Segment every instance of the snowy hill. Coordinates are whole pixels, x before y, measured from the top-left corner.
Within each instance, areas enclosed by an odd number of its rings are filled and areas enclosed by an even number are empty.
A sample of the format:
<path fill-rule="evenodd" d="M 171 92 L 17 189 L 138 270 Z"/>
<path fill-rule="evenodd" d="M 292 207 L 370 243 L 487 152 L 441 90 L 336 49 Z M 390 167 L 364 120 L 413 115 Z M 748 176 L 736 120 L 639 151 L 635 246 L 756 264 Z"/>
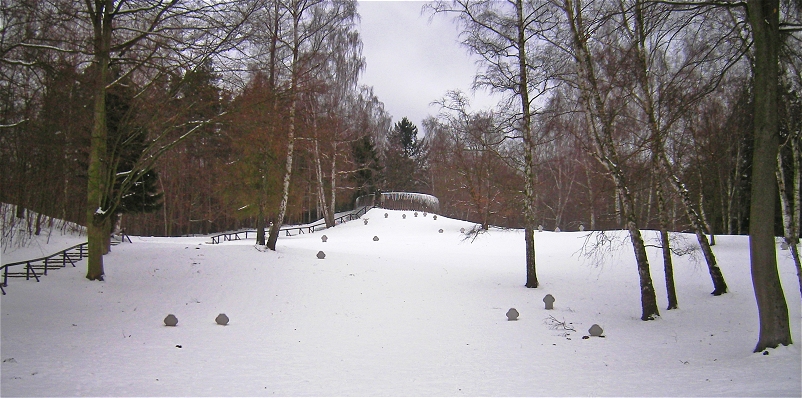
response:
<path fill-rule="evenodd" d="M 467 241 L 459 229 L 472 229 L 473 224 L 444 217 L 374 209 L 358 220 L 318 233 L 279 238 L 278 252 L 264 252 L 249 240 L 207 245 L 208 238 L 132 238 L 133 244 L 118 245 L 105 259 L 107 279 L 101 283 L 85 281 L 82 267 L 57 270 L 38 283 L 17 280 L 2 301 L 2 396 L 137 396 L 396 395 L 457 396 L 462 395 L 799 396 L 802 391 L 800 376 L 800 299 L 795 270 L 785 251 L 777 252 L 796 345 L 757 354 L 751 352 L 757 340 L 757 312 L 750 277 L 747 237 L 719 237 L 714 248 L 731 292 L 720 297 L 711 296 L 712 285 L 704 265 L 683 257 L 674 259 L 680 309 L 666 312 L 657 321 L 641 322 L 638 279 L 630 247 L 623 246 L 603 264 L 594 264 L 577 255 L 588 233 L 536 233 L 538 276 L 543 285 L 537 289 L 525 289 L 523 232 L 494 230 Z M 652 273 L 662 309 L 666 304 L 660 253 L 651 250 Z M 593 323 L 603 326 L 604 337 L 582 338 Z M 162 320 L 171 312 L 180 320 L 176 327 L 165 327 Z M 554 310 L 545 310 L 542 298 L 547 294 L 555 296 Z M 518 321 L 508 321 L 504 314 L 513 306 L 521 313 Z M 227 327 L 214 324 L 219 312 L 231 318 Z M 322 261 L 315 256 L 321 249 L 327 256 Z"/>

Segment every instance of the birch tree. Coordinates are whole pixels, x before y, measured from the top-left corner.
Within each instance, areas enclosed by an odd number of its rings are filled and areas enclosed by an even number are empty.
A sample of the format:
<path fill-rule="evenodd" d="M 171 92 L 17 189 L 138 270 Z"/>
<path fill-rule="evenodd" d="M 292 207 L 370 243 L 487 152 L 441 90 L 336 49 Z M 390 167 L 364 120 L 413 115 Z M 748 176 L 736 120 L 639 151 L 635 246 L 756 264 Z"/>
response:
<path fill-rule="evenodd" d="M 674 16 L 657 4 L 646 8 L 643 1 L 636 0 L 630 9 L 622 2 L 621 11 L 622 25 L 630 41 L 635 57 L 635 73 L 637 84 L 637 94 L 633 97 L 645 115 L 645 123 L 650 135 L 652 155 L 660 174 L 666 176 L 681 200 L 692 229 L 696 236 L 707 264 L 714 288 L 712 294 L 717 296 L 727 292 L 727 286 L 705 233 L 707 229 L 686 185 L 678 174 L 665 149 L 668 133 L 691 104 L 702 99 L 715 88 L 732 63 L 738 61 L 741 52 L 727 46 L 718 50 L 716 43 L 705 37 L 682 37 L 683 28 L 693 26 L 693 32 L 705 32 L 706 23 L 695 21 L 696 13 Z M 667 54 L 679 46 L 674 40 L 682 40 L 684 58 Z M 699 49 L 687 48 L 706 39 L 710 42 Z M 713 71 L 708 76 L 700 76 L 699 70 L 706 67 Z M 726 33 L 718 37 L 718 42 L 725 41 Z M 716 31 L 723 29 L 708 28 Z"/>
<path fill-rule="evenodd" d="M 568 40 L 564 47 L 571 57 L 575 66 L 576 79 L 574 83 L 579 91 L 580 100 L 594 147 L 592 154 L 606 169 L 615 184 L 617 193 L 621 202 L 621 212 L 634 250 L 640 282 L 642 320 L 654 320 L 659 314 L 644 243 L 636 218 L 634 201 L 627 176 L 624 170 L 624 164 L 614 137 L 615 111 L 610 108 L 611 99 L 603 97 L 594 56 L 590 49 L 589 42 L 594 33 L 599 35 L 604 18 L 585 20 L 585 13 L 596 11 L 598 16 L 604 14 L 603 10 L 589 10 L 578 0 L 564 0 L 558 4 L 564 14 Z"/>
<path fill-rule="evenodd" d="M 321 0 L 291 0 L 282 4 L 289 19 L 289 31 L 287 35 L 279 39 L 292 55 L 281 66 L 288 71 L 289 79 L 287 93 L 289 103 L 287 129 L 287 143 L 285 167 L 283 171 L 282 195 L 266 245 L 270 250 L 275 250 L 279 232 L 286 216 L 295 151 L 296 131 L 299 126 L 298 110 L 301 99 L 302 90 L 308 90 L 314 77 L 314 71 L 318 66 L 317 62 L 322 52 L 326 50 L 326 43 L 333 39 L 341 26 L 354 24 L 357 17 L 356 1 L 329 2 Z"/>
<path fill-rule="evenodd" d="M 548 29 L 553 22 L 550 8 L 546 2 L 517 0 L 498 1 L 486 0 L 473 1 L 465 0 L 456 0 L 451 2 L 439 1 L 428 6 L 433 13 L 447 13 L 454 14 L 462 27 L 461 39 L 464 46 L 480 57 L 483 70 L 475 76 L 474 87 L 487 89 L 507 95 L 506 109 L 518 109 L 513 116 L 517 138 L 522 139 L 524 158 L 524 201 L 526 254 L 525 267 L 527 276 L 525 286 L 531 288 L 537 288 L 539 284 L 536 271 L 534 231 L 536 223 L 536 194 L 537 178 L 535 171 L 537 136 L 532 130 L 533 108 L 535 101 L 546 94 L 549 80 L 545 72 L 551 69 L 543 67 L 543 59 L 535 39 L 542 30 Z"/>

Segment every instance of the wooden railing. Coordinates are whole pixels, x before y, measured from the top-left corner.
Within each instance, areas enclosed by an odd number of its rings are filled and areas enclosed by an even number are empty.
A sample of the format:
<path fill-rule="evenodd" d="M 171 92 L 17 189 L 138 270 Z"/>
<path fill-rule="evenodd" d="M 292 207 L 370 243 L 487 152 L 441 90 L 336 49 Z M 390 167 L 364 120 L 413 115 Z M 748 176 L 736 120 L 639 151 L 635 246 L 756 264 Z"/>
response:
<path fill-rule="evenodd" d="M 307 233 L 313 233 L 319 230 L 326 229 L 325 221 L 321 220 L 312 224 L 308 224 L 299 226 L 288 226 L 282 227 L 278 230 L 285 232 L 285 236 L 295 236 Z M 257 232 L 255 229 L 244 230 L 222 233 L 211 237 L 213 244 L 218 244 L 222 241 L 228 241 L 247 240 L 251 234 L 255 237 Z M 335 225 L 357 219 L 373 207 L 368 206 L 364 206 L 334 219 Z M 291 232 L 296 231 L 294 235 Z"/>
<path fill-rule="evenodd" d="M 32 276 L 38 283 L 40 274 L 36 270 L 43 271 L 42 275 L 47 275 L 49 270 L 62 268 L 66 267 L 68 263 L 75 267 L 75 262 L 88 257 L 88 242 L 84 242 L 48 256 L 5 264 L 1 266 L 3 281 L 0 287 L 2 294 L 6 294 L 5 287 L 8 287 L 8 277 L 25 277 L 28 281 Z M 223 241 L 241 240 L 249 238 L 249 234 L 256 235 L 256 230 L 242 230 L 234 232 L 223 233 L 211 237 L 213 243 L 217 244 Z M 298 226 L 281 227 L 280 231 L 284 231 L 287 236 L 293 236 L 291 231 L 297 231 L 296 234 L 312 233 L 320 229 L 325 229 L 325 222 L 321 220 L 313 224 Z M 372 207 L 365 206 L 335 218 L 335 225 L 359 218 Z M 131 241 L 127 235 L 123 235 L 121 239 Z M 20 266 L 24 266 L 22 270 L 15 270 Z"/>
<path fill-rule="evenodd" d="M 28 281 L 32 276 L 39 283 L 39 274 L 35 271 L 42 270 L 44 275 L 47 275 L 48 270 L 57 269 L 66 267 L 68 263 L 75 267 L 75 262 L 79 261 L 88 256 L 88 242 L 84 242 L 48 256 L 34 259 L 4 264 L 1 266 L 3 277 L 3 282 L 0 287 L 4 296 L 6 293 L 4 288 L 8 286 L 8 277 L 25 277 Z M 24 271 L 11 268 L 23 266 Z"/>

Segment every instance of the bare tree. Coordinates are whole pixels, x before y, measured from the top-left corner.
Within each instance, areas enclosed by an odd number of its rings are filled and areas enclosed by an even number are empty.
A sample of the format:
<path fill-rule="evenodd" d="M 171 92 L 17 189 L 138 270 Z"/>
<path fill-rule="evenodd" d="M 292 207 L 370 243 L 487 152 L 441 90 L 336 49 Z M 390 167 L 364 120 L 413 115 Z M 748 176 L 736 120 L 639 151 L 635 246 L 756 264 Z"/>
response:
<path fill-rule="evenodd" d="M 649 264 L 642 236 L 635 216 L 635 205 L 627 176 L 623 169 L 624 165 L 614 138 L 614 112 L 602 96 L 602 92 L 593 53 L 590 51 L 589 42 L 592 30 L 598 32 L 603 18 L 586 21 L 584 15 L 588 11 L 580 1 L 565 0 L 558 5 L 564 13 L 569 36 L 565 48 L 574 61 L 577 75 L 575 83 L 578 89 L 594 148 L 593 156 L 604 165 L 615 184 L 618 195 L 621 201 L 621 209 L 634 251 L 638 269 L 640 284 L 642 313 L 641 320 L 653 320 L 659 313 L 649 268 Z M 596 15 L 604 15 L 600 9 Z"/>
<path fill-rule="evenodd" d="M 301 98 L 301 90 L 309 89 L 314 77 L 313 72 L 317 66 L 317 60 L 326 49 L 326 44 L 335 37 L 339 26 L 353 24 L 357 15 L 355 1 L 327 2 L 320 0 L 292 0 L 283 5 L 291 26 L 288 37 L 280 39 L 292 55 L 283 66 L 289 71 L 289 85 L 288 92 L 289 100 L 286 159 L 282 189 L 282 198 L 277 210 L 275 219 L 270 231 L 266 246 L 275 251 L 280 227 L 284 221 L 287 209 L 293 165 L 294 149 L 298 124 L 297 112 Z"/>
<path fill-rule="evenodd" d="M 532 129 L 533 104 L 547 92 L 548 84 L 547 68 L 543 67 L 544 60 L 539 52 L 538 32 L 551 27 L 551 11 L 546 2 L 532 2 L 521 0 L 495 1 L 486 0 L 476 1 L 456 0 L 451 2 L 439 1 L 428 6 L 433 13 L 455 13 L 463 28 L 462 43 L 474 53 L 480 56 L 484 70 L 476 76 L 474 86 L 487 88 L 507 95 L 509 103 L 506 109 L 513 109 L 513 105 L 519 109 L 513 118 L 517 136 L 523 141 L 524 165 L 525 227 L 527 287 L 536 288 L 539 284 L 536 271 L 534 234 L 536 222 L 535 200 L 537 180 L 535 172 L 536 147 L 538 140 Z"/>

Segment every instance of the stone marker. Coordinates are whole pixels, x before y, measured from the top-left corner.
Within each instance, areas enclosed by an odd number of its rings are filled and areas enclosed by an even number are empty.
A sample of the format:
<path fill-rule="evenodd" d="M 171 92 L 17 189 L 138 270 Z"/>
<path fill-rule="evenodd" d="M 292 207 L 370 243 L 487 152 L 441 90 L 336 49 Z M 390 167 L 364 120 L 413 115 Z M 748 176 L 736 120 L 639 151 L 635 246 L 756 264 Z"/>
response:
<path fill-rule="evenodd" d="M 603 334 L 603 329 L 597 324 L 593 324 L 589 329 L 588 331 L 590 335 L 595 337 L 599 337 Z"/>
<path fill-rule="evenodd" d="M 326 235 L 322 235 L 321 238 L 321 239 L 323 243 L 327 242 L 328 238 Z"/>
<path fill-rule="evenodd" d="M 176 316 L 172 314 L 168 314 L 164 319 L 164 322 L 166 326 L 176 326 L 178 322 L 178 320 Z"/>
<path fill-rule="evenodd" d="M 326 255 L 323 251 L 319 251 L 317 254 L 317 258 L 320 259 L 325 259 Z"/>
<path fill-rule="evenodd" d="M 388 218 L 389 216 L 388 212 L 387 214 L 386 212 L 384 215 L 384 218 Z"/>
<path fill-rule="evenodd" d="M 364 219 L 364 225 L 367 225 L 368 223 L 368 219 Z"/>
<path fill-rule="evenodd" d="M 561 232 L 560 228 L 558 227 L 556 227 L 555 230 L 555 232 Z"/>
<path fill-rule="evenodd" d="M 379 237 L 378 236 L 374 236 L 373 239 L 373 241 L 379 241 Z"/>
<path fill-rule="evenodd" d="M 414 217 L 418 217 L 418 212 L 414 212 Z"/>
<path fill-rule="evenodd" d="M 544 228 L 542 225 L 538 225 L 538 231 L 541 232 L 545 229 Z"/>
<path fill-rule="evenodd" d="M 406 219 L 406 214 L 402 214 L 402 219 Z"/>
<path fill-rule="evenodd" d="M 224 326 L 228 324 L 229 320 L 229 319 L 226 314 L 222 313 L 221 313 L 215 318 L 215 322 L 219 325 L 223 325 Z"/>
<path fill-rule="evenodd" d="M 465 228 L 461 228 L 460 231 L 460 233 L 464 234 L 465 232 Z"/>
<path fill-rule="evenodd" d="M 580 224 L 579 227 L 579 231 L 582 232 L 586 229 L 585 228 L 583 224 Z"/>
<path fill-rule="evenodd" d="M 428 213 L 426 212 L 424 212 L 423 215 L 425 217 L 427 217 Z"/>
<path fill-rule="evenodd" d="M 543 302 L 545 303 L 545 309 L 550 310 L 554 309 L 553 308 L 553 303 L 555 302 L 555 298 L 550 294 L 548 294 L 543 298 Z"/>
<path fill-rule="evenodd" d="M 781 243 L 781 250 L 789 250 L 789 245 L 784 241 L 782 242 Z"/>
<path fill-rule="evenodd" d="M 506 315 L 508 319 L 508 321 L 516 321 L 519 316 L 519 312 L 514 308 L 510 308 L 507 312 Z"/>
<path fill-rule="evenodd" d="M 439 231 L 438 232 L 442 234 L 444 231 L 443 229 L 439 229 Z"/>
<path fill-rule="evenodd" d="M 437 215 L 433 215 L 433 220 L 437 220 Z"/>

